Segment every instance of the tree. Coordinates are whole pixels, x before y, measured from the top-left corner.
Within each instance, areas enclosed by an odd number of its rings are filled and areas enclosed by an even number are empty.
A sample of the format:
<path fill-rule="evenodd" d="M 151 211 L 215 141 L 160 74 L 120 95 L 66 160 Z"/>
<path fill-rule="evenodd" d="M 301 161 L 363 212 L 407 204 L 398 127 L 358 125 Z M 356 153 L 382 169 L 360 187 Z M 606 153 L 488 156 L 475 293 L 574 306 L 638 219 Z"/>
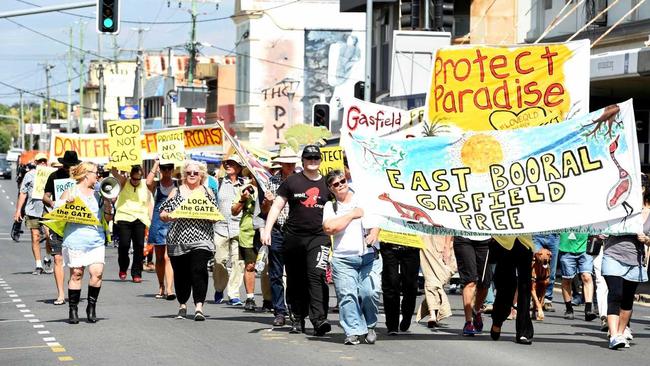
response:
<path fill-rule="evenodd" d="M 0 153 L 6 153 L 11 147 L 11 135 L 6 130 L 2 129 L 0 129 Z"/>

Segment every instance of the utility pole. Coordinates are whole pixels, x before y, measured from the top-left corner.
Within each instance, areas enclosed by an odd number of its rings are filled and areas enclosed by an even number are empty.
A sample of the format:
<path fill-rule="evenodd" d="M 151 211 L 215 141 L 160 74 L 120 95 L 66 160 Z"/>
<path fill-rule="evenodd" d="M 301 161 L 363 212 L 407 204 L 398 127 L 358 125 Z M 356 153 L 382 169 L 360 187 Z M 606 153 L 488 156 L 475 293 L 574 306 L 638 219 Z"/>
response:
<path fill-rule="evenodd" d="M 104 129 L 104 66 L 101 62 L 98 67 L 99 68 L 98 72 L 99 86 L 99 112 L 98 117 L 99 133 L 103 133 Z"/>
<path fill-rule="evenodd" d="M 51 111 L 50 88 L 50 70 L 56 66 L 46 63 L 44 67 L 45 67 L 46 79 L 46 108 L 45 113 L 46 119 L 46 127 L 49 129 L 51 125 Z M 40 122 L 39 141 L 39 150 L 44 150 L 43 131 L 43 121 L 42 118 Z"/>
<path fill-rule="evenodd" d="M 365 66 L 364 98 L 365 101 L 371 101 L 371 84 L 372 76 L 371 78 L 372 66 L 372 47 L 373 13 L 373 0 L 366 0 L 366 33 Z"/>
<path fill-rule="evenodd" d="M 33 148 L 33 128 L 34 124 L 33 115 L 33 109 L 31 104 L 30 107 L 30 128 L 29 141 L 28 150 L 32 150 Z"/>
<path fill-rule="evenodd" d="M 41 98 L 40 109 L 39 129 L 38 150 L 42 150 L 43 141 L 42 140 L 43 123 L 44 113 L 47 106 L 44 107 L 45 102 L 44 98 Z M 32 137 L 34 134 L 34 125 L 32 125 Z M 46 101 L 49 102 L 49 99 Z"/>
<path fill-rule="evenodd" d="M 20 105 L 20 109 L 19 132 L 20 138 L 19 147 L 24 150 L 25 134 L 24 113 L 23 92 L 22 90 L 19 90 Z"/>
<path fill-rule="evenodd" d="M 167 58 L 168 58 L 167 65 L 167 74 L 164 85 L 165 85 L 164 95 L 165 101 L 165 110 L 164 127 L 168 127 L 171 123 L 173 117 L 171 109 L 172 109 L 172 102 L 169 93 L 170 91 L 174 90 L 175 84 L 174 86 L 175 79 L 173 75 L 172 64 L 173 52 L 172 47 L 167 48 L 168 53 Z"/>
<path fill-rule="evenodd" d="M 188 86 L 193 88 L 194 75 L 196 64 L 197 47 L 196 46 L 196 20 L 197 16 L 196 5 L 196 1 L 192 0 L 191 13 L 192 26 L 191 31 L 191 40 L 187 47 L 189 52 L 189 59 L 188 82 Z M 186 108 L 185 126 L 191 125 L 193 117 L 192 108 Z"/>
<path fill-rule="evenodd" d="M 84 133 L 85 131 L 83 124 L 84 112 L 84 94 L 85 72 L 85 67 L 84 62 L 85 54 L 83 51 L 83 33 L 86 22 L 82 21 L 80 23 L 80 38 L 79 42 L 80 44 L 79 49 L 82 50 L 80 56 L 80 76 L 79 99 L 80 97 L 79 106 L 79 123 L 78 125 L 79 129 L 79 133 Z"/>
<path fill-rule="evenodd" d="M 67 113 L 67 123 L 68 121 L 67 133 L 72 133 L 72 71 L 73 53 L 72 49 L 73 37 L 73 29 L 74 28 L 70 27 L 69 34 L 69 38 L 70 38 L 68 54 L 67 71 L 67 105 L 66 109 Z"/>
<path fill-rule="evenodd" d="M 137 91 L 138 97 L 138 101 L 140 121 L 141 129 L 144 125 L 144 107 L 143 103 L 144 97 L 143 95 L 144 91 L 144 55 L 143 40 L 144 32 L 149 30 L 149 28 L 134 28 L 132 29 L 138 32 L 137 72 L 138 89 Z"/>

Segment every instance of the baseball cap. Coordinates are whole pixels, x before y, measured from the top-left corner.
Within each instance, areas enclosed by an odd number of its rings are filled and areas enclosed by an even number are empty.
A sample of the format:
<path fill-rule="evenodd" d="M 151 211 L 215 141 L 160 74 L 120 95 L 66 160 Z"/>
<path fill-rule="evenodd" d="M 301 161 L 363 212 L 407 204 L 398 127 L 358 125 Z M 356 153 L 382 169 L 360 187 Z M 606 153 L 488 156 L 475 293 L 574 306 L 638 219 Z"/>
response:
<path fill-rule="evenodd" d="M 47 162 L 48 158 L 47 155 L 43 153 L 39 153 L 35 155 L 34 160 L 36 162 L 40 161 L 41 160 L 46 160 Z"/>
<path fill-rule="evenodd" d="M 302 158 L 311 158 L 315 157 L 317 158 L 321 158 L 321 153 L 320 148 L 316 145 L 308 145 L 304 147 L 302 154 Z"/>

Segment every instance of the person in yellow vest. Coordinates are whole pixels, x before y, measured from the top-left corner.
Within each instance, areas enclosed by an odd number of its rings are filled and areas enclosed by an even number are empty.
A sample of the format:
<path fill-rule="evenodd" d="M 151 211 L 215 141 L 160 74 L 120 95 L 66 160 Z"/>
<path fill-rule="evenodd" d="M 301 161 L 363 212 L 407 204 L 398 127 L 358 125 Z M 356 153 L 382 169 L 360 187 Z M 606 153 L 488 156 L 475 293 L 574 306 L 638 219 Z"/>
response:
<path fill-rule="evenodd" d="M 118 254 L 119 274 L 120 281 L 126 280 L 128 267 L 130 262 L 129 251 L 132 242 L 133 248 L 133 262 L 131 266 L 131 275 L 134 283 L 142 283 L 143 252 L 145 237 L 145 228 L 150 226 L 153 207 L 152 195 L 143 179 L 143 170 L 141 166 L 136 165 L 131 168 L 128 180 L 114 166 L 111 170 L 111 174 L 120 182 L 121 191 L 115 204 L 115 221 L 119 238 Z"/>

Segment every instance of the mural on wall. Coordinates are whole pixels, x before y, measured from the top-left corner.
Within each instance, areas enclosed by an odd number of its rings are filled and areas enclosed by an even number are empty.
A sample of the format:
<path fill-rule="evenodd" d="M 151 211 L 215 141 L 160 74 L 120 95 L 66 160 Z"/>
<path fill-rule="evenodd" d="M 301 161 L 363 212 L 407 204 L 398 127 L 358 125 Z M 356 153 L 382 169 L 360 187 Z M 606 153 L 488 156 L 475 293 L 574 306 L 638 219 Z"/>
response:
<path fill-rule="evenodd" d="M 302 101 L 305 116 L 304 123 L 311 123 L 311 110 L 313 104 L 323 101 L 332 104 L 331 113 L 335 114 L 337 98 L 349 97 L 354 95 L 354 83 L 364 80 L 364 33 L 341 30 L 305 30 L 304 51 L 304 72 L 303 76 L 304 84 L 304 97 Z"/>
<path fill-rule="evenodd" d="M 283 142 L 283 133 L 289 126 L 289 85 L 282 81 L 296 73 L 302 62 L 300 55 L 296 54 L 295 49 L 296 39 L 278 38 L 267 41 L 260 58 L 266 61 L 261 63 L 262 69 L 261 73 L 263 80 L 260 81 L 261 88 L 259 97 L 261 101 L 259 111 L 261 120 L 264 124 L 262 132 L 263 145 L 270 146 Z M 296 106 L 301 97 L 300 85 L 293 99 L 292 111 L 294 123 L 301 120 L 301 113 Z M 292 77 L 299 80 L 300 78 Z"/>

